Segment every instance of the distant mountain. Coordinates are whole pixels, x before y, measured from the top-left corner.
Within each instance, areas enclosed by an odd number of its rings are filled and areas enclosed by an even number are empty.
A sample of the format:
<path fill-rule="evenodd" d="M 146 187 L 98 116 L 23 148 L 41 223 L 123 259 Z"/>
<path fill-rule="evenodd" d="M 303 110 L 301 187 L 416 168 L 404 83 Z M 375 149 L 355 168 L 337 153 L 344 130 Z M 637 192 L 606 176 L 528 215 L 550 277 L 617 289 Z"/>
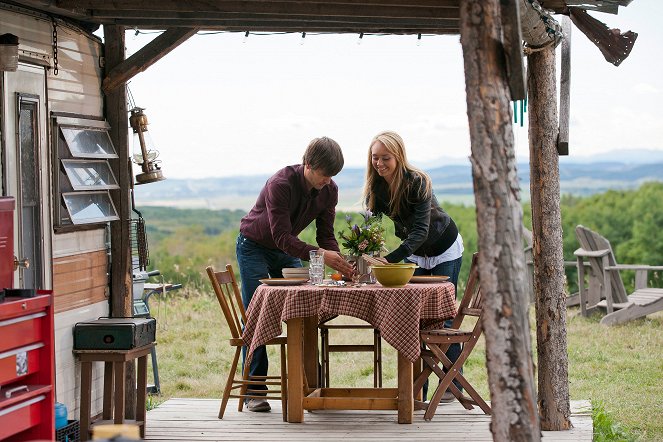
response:
<path fill-rule="evenodd" d="M 166 206 L 187 208 L 202 207 L 213 209 L 223 208 L 249 210 L 269 176 L 264 175 L 195 179 L 169 179 L 156 183 L 136 187 L 136 201 L 139 206 Z M 613 189 L 617 190 L 632 189 L 647 181 L 663 181 L 663 157 L 658 163 L 646 164 L 631 162 L 574 162 L 560 161 L 561 193 L 580 195 L 588 195 Z M 426 169 L 433 181 L 435 192 L 440 201 L 473 203 L 473 189 L 470 164 L 457 164 Z M 340 190 L 340 207 L 345 208 L 358 207 L 366 170 L 355 168 L 346 168 L 335 178 Z M 529 189 L 529 164 L 522 163 L 518 165 L 518 174 L 524 199 L 528 199 Z"/>

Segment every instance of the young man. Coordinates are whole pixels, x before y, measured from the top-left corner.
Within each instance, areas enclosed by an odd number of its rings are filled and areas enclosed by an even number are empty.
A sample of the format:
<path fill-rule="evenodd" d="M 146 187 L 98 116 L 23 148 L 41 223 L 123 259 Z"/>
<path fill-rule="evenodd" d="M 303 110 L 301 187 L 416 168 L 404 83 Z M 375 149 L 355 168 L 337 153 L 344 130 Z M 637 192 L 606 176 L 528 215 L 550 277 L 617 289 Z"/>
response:
<path fill-rule="evenodd" d="M 338 201 L 338 188 L 332 179 L 343 168 L 344 160 L 339 144 L 326 136 L 311 141 L 304 154 L 302 164 L 285 167 L 277 172 L 267 181 L 251 211 L 241 221 L 236 250 L 240 273 L 243 304 L 247 309 L 261 278 L 282 277 L 282 269 L 288 267 L 301 267 L 301 259 L 308 260 L 310 251 L 317 249 L 323 253 L 325 264 L 346 275 L 353 274 L 353 267 L 339 254 L 340 250 L 334 234 L 335 207 Z M 249 374 L 253 376 L 267 376 L 268 362 L 265 346 L 256 349 L 253 354 Z M 316 223 L 316 239 L 318 247 L 305 243 L 297 237 L 314 219 Z M 270 405 L 266 400 L 249 399 L 246 407 L 251 411 L 270 411 Z M 254 386 L 254 389 L 267 389 L 263 386 Z"/>

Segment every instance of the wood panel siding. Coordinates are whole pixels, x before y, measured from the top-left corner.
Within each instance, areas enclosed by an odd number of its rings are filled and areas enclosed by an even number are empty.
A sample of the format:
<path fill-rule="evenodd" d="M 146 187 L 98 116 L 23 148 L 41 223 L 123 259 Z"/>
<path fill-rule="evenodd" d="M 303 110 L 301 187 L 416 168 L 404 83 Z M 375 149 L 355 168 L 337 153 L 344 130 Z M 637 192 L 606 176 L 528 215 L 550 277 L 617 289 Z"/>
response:
<path fill-rule="evenodd" d="M 107 268 L 108 260 L 106 252 L 102 250 L 58 258 L 54 259 L 54 273 L 55 313 L 59 313 L 102 301 L 108 300 L 108 281 Z"/>

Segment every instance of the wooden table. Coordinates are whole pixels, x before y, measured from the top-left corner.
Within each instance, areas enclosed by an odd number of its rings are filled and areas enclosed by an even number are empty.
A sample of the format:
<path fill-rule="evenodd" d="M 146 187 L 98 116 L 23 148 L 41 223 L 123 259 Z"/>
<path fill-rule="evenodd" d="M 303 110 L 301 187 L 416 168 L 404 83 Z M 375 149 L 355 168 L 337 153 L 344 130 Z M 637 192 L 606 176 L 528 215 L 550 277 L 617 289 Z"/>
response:
<path fill-rule="evenodd" d="M 104 386 L 102 420 L 94 422 L 94 424 L 114 424 L 131 423 L 139 426 L 141 437 L 145 436 L 147 365 L 147 356 L 155 345 L 155 342 L 144 346 L 128 350 L 73 350 L 81 362 L 81 388 L 80 407 L 81 441 L 88 440 L 92 425 L 91 418 L 91 399 L 92 363 L 99 361 L 104 362 Z M 125 420 L 125 363 L 138 358 L 137 374 L 136 407 L 135 420 Z"/>
<path fill-rule="evenodd" d="M 449 283 L 437 284 L 409 284 L 402 288 L 384 288 L 378 284 L 359 287 L 318 287 L 310 285 L 294 286 L 258 286 L 247 312 L 247 321 L 243 337 L 249 348 L 249 358 L 255 348 L 281 333 L 281 322 L 287 323 L 288 349 L 288 422 L 303 422 L 304 416 L 303 410 L 330 409 L 355 409 L 398 410 L 398 423 L 412 423 L 414 406 L 413 395 L 413 362 L 418 360 L 420 353 L 419 328 L 442 327 L 444 320 L 452 318 L 456 313 L 454 286 Z M 345 315 L 359 318 L 368 322 L 380 331 L 383 339 L 398 351 L 398 388 L 318 388 L 317 324 L 337 315 Z"/>

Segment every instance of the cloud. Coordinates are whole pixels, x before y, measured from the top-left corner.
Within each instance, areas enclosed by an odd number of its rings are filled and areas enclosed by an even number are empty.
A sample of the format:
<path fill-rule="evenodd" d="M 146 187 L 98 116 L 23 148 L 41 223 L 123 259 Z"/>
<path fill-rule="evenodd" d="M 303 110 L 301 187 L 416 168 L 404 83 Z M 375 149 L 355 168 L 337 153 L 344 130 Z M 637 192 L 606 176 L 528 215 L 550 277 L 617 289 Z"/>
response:
<path fill-rule="evenodd" d="M 658 94 L 662 91 L 661 90 L 655 86 L 649 83 L 638 83 L 634 85 L 632 89 L 634 93 L 647 95 L 652 94 Z"/>

